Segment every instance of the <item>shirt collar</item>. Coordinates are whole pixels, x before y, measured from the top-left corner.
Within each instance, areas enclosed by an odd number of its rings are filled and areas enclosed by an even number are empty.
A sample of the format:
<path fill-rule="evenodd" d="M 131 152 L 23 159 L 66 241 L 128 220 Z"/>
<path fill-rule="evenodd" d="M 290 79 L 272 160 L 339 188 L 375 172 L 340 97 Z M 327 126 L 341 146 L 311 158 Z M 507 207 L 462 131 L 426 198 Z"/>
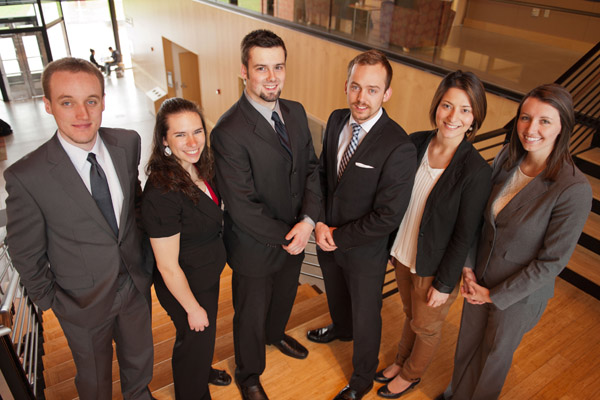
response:
<path fill-rule="evenodd" d="M 376 113 L 374 117 L 365 122 L 361 124 L 359 124 L 364 131 L 368 133 L 377 122 L 379 120 L 383 113 L 383 109 L 381 107 L 377 113 Z M 357 123 L 353 118 L 351 114 L 350 116 L 349 123 L 350 127 L 352 123 Z"/>
<path fill-rule="evenodd" d="M 281 113 L 279 104 L 279 100 L 276 101 L 274 109 L 271 109 L 255 101 L 248 95 L 246 90 L 244 90 L 244 94 L 246 98 L 255 109 L 272 125 L 275 125 L 271 118 L 273 111 L 277 112 L 277 113 L 283 122 L 283 118 Z"/>
<path fill-rule="evenodd" d="M 82 171 L 86 165 L 87 161 L 88 153 L 92 152 L 98 155 L 101 151 L 101 144 L 102 140 L 98 132 L 93 148 L 89 151 L 87 151 L 66 141 L 58 131 L 57 133 L 58 139 L 67 154 L 76 168 L 80 171 Z"/>

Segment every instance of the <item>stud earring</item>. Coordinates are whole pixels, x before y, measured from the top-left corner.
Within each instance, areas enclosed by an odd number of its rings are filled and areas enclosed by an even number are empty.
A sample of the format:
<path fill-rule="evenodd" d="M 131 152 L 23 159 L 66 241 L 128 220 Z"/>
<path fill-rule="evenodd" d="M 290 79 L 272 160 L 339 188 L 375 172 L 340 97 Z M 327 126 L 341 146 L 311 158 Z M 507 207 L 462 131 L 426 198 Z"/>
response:
<path fill-rule="evenodd" d="M 168 157 L 172 155 L 172 151 L 169 146 L 166 146 L 164 150 L 164 155 Z"/>

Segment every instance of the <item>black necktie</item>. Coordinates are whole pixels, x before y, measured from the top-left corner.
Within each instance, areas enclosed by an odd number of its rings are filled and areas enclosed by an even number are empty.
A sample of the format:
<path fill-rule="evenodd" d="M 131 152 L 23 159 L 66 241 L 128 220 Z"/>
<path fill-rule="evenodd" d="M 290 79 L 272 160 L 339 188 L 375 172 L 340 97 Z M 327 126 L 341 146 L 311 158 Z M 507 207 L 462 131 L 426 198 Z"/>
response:
<path fill-rule="evenodd" d="M 272 119 L 275 124 L 275 129 L 278 134 L 280 142 L 282 146 L 290 155 L 292 155 L 290 143 L 288 134 L 286 129 L 284 125 L 276 111 L 273 111 L 272 115 Z"/>
<path fill-rule="evenodd" d="M 109 188 L 106 176 L 103 170 L 97 161 L 95 153 L 88 153 L 87 161 L 91 163 L 90 174 L 90 183 L 92 195 L 103 215 L 116 235 L 118 235 L 118 227 L 113 206 Z"/>

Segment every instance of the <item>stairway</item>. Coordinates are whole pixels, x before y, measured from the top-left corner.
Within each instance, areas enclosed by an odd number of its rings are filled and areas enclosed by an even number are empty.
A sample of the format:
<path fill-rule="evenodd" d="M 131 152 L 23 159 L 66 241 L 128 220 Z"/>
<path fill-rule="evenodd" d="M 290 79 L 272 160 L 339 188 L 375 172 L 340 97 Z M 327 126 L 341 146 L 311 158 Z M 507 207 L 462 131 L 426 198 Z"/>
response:
<path fill-rule="evenodd" d="M 600 299 L 600 188 L 600 148 L 594 147 L 573 157 L 578 168 L 582 170 L 588 179 L 592 187 L 593 196 L 592 211 L 591 211 L 578 244 L 565 272 L 560 276 L 567 280 L 596 298 Z M 574 276 L 570 271 L 573 272 L 579 276 Z"/>
<path fill-rule="evenodd" d="M 70 400 L 78 397 L 74 382 L 75 366 L 65 338 L 54 314 L 49 310 L 44 313 L 44 375 L 46 386 L 45 393 L 47 400 Z M 171 365 L 171 356 L 175 333 L 175 329 L 168 315 L 160 305 L 153 290 L 152 294 L 153 304 L 152 326 L 154 346 L 154 375 L 149 387 L 157 399 L 174 399 Z M 225 268 L 221 277 L 221 283 L 214 362 L 216 367 L 234 371 L 232 326 L 233 314 L 231 291 L 231 269 Z M 287 329 L 292 332 L 300 326 L 319 317 L 328 317 L 327 301 L 324 294 L 307 284 L 299 285 L 292 315 L 288 323 Z M 113 348 L 113 399 L 121 399 L 118 363 Z M 268 345 L 267 352 L 278 351 Z M 239 396 L 236 387 L 231 385 L 236 394 L 232 397 Z M 300 334 L 297 338 L 305 343 Z M 213 392 L 216 388 L 210 387 Z"/>

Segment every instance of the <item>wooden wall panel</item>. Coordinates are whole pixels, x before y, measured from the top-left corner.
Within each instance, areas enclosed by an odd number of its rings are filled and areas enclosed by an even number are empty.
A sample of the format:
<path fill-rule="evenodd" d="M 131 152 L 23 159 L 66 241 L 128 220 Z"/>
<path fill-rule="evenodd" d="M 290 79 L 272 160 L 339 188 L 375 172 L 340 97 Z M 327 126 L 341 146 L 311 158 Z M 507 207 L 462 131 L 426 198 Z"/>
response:
<path fill-rule="evenodd" d="M 199 55 L 203 105 L 207 123 L 211 128 L 218 119 L 238 98 L 238 78 L 240 74 L 240 42 L 245 35 L 252 30 L 261 28 L 270 29 L 283 38 L 288 50 L 287 75 L 282 97 L 301 102 L 310 114 L 325 123 L 332 110 L 347 106 L 344 91 L 348 62 L 359 52 L 354 49 L 273 24 L 208 5 L 187 0 L 172 0 L 168 2 L 150 2 L 142 0 L 124 0 L 125 15 L 132 21 L 129 34 L 133 44 L 132 60 L 137 84 L 143 91 L 158 85 L 166 90 L 166 83 L 162 43 L 163 37 Z M 394 76 L 392 83 L 393 95 L 385 107 L 389 114 L 409 132 L 430 128 L 427 114 L 432 96 L 441 78 L 432 74 L 393 62 Z M 513 115 L 516 109 L 516 103 L 488 93 L 489 113 L 481 132 L 503 126 Z"/>

